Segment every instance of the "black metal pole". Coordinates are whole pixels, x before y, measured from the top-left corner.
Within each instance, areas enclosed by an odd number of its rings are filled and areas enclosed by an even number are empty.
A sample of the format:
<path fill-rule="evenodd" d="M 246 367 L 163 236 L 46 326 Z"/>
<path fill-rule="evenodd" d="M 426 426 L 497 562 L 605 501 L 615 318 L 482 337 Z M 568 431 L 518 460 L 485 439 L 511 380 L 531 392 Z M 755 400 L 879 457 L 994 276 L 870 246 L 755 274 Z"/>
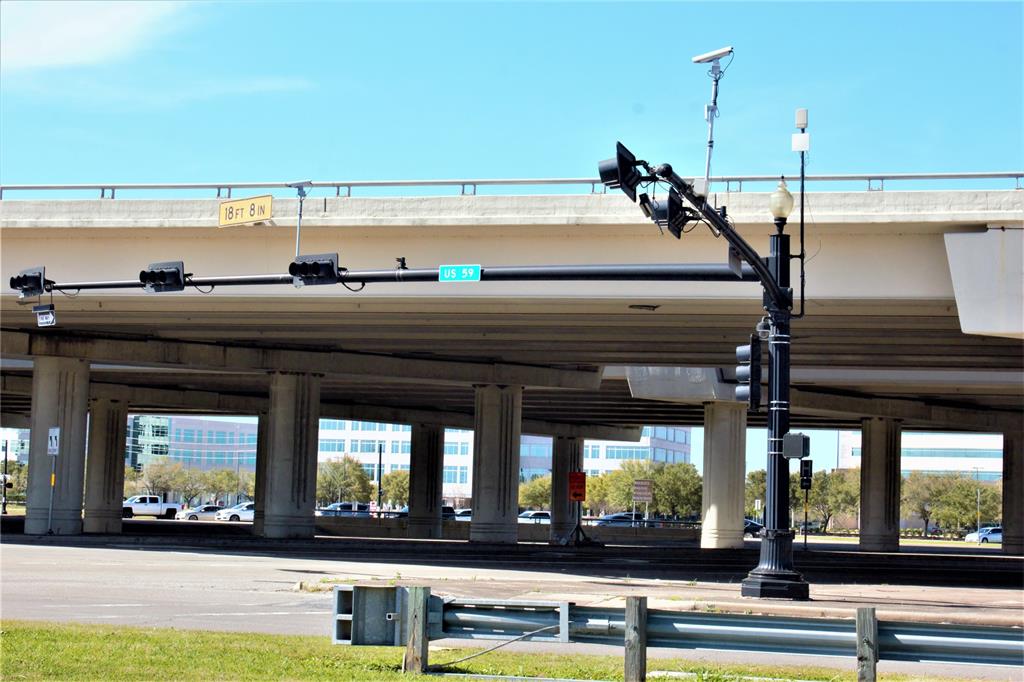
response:
<path fill-rule="evenodd" d="M 7 515 L 7 504 L 8 500 L 7 496 L 8 482 L 9 484 L 8 471 L 9 441 L 5 438 L 3 442 L 3 453 L 4 457 L 3 472 L 2 509 L 0 514 Z"/>
<path fill-rule="evenodd" d="M 804 599 L 809 597 L 808 585 L 793 567 L 793 546 L 794 534 L 790 527 L 789 490 L 789 462 L 783 455 L 783 439 L 789 430 L 790 412 L 790 323 L 793 304 L 766 296 L 766 306 L 771 322 L 769 341 L 769 396 L 768 453 L 766 491 L 766 523 L 762 537 L 759 563 L 741 584 L 741 596 L 765 598 Z M 790 250 L 789 236 L 783 233 L 786 222 L 784 217 L 775 220 L 777 232 L 771 236 L 769 264 L 778 287 L 784 291 L 790 287 L 789 276 Z"/>
<path fill-rule="evenodd" d="M 378 489 L 377 494 L 377 513 L 378 519 L 383 518 L 382 513 L 382 466 L 383 444 L 378 442 L 378 455 L 377 478 L 377 485 Z"/>

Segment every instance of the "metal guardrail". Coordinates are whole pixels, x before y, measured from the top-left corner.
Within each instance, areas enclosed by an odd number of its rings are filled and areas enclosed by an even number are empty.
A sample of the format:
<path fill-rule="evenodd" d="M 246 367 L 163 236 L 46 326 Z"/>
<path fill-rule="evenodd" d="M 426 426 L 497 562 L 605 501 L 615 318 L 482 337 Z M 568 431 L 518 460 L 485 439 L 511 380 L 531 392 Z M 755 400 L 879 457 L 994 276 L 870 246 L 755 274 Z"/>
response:
<path fill-rule="evenodd" d="M 428 188 L 459 188 L 460 195 L 475 195 L 479 186 L 562 186 L 566 185 L 589 186 L 591 194 L 606 193 L 607 189 L 598 178 L 555 178 L 551 179 L 464 179 L 430 180 L 356 181 L 313 181 L 307 187 L 333 189 L 335 197 L 351 197 L 354 188 L 384 188 L 405 187 Z M 294 189 L 295 183 L 272 181 L 264 182 L 175 183 L 97 183 L 75 184 L 14 184 L 0 185 L 0 200 L 7 191 L 99 191 L 101 199 L 115 199 L 117 191 L 160 190 L 164 191 L 207 190 L 216 191 L 216 198 L 231 198 L 233 189 Z M 1011 179 L 1015 181 L 1015 189 L 1022 189 L 1023 171 L 1013 172 L 916 173 L 841 174 L 807 175 L 806 182 L 865 182 L 867 191 L 883 191 L 886 181 Z M 743 183 L 770 183 L 779 181 L 777 175 L 729 175 L 711 177 L 711 183 L 725 184 L 725 192 L 743 192 Z"/>
<path fill-rule="evenodd" d="M 664 647 L 841 656 L 858 656 L 858 626 L 854 619 L 792 617 L 651 610 L 646 612 L 646 645 Z M 428 639 L 456 638 L 479 640 L 529 639 L 534 641 L 587 642 L 622 645 L 627 635 L 626 608 L 580 607 L 568 602 L 559 602 L 441 598 L 432 594 L 428 610 Z M 876 660 L 968 663 L 986 665 L 1024 666 L 1024 629 L 1019 628 L 891 621 L 877 622 Z M 354 644 L 404 643 L 407 633 L 403 611 L 408 607 L 407 587 L 336 586 L 335 591 L 335 624 L 335 643 Z M 345 632 L 379 632 L 379 637 L 371 642 L 338 635 Z M 362 605 L 388 605 L 374 609 L 358 609 Z M 385 634 L 379 627 L 386 622 L 392 626 Z M 539 630 L 544 634 L 529 635 Z"/>

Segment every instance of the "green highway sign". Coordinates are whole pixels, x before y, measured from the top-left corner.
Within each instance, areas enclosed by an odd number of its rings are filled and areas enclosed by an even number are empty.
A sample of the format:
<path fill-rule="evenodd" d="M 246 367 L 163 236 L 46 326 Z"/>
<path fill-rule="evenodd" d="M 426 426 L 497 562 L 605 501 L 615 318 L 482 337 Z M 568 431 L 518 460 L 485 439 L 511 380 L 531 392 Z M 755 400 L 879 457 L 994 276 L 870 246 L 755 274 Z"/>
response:
<path fill-rule="evenodd" d="M 481 265 L 477 264 L 452 264 L 452 265 L 439 265 L 439 282 L 473 282 L 480 281 L 481 277 Z"/>

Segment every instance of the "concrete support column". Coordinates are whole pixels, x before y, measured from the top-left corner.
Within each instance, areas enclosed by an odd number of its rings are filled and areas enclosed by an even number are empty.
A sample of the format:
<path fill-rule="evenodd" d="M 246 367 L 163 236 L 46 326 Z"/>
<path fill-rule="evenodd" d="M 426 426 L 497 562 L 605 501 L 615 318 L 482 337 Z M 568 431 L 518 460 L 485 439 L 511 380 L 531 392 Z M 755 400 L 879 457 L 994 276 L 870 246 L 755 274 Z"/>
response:
<path fill-rule="evenodd" d="M 265 412 L 259 412 L 257 418 L 257 436 L 254 481 L 254 519 L 251 533 L 256 536 L 264 536 L 264 521 L 266 505 L 266 483 L 269 473 L 267 469 L 268 458 L 268 438 L 269 414 Z"/>
<path fill-rule="evenodd" d="M 124 485 L 126 434 L 128 407 L 126 402 L 110 399 L 93 399 L 90 404 L 85 492 L 84 533 L 116 534 L 121 532 Z"/>
<path fill-rule="evenodd" d="M 1024 431 L 1017 429 L 1003 433 L 1003 468 L 1002 513 L 1003 542 L 1002 549 L 1005 554 L 1024 555 Z"/>
<path fill-rule="evenodd" d="M 743 548 L 745 480 L 745 458 L 747 415 L 745 403 L 710 402 L 704 404 L 704 437 L 701 547 L 712 549 Z"/>
<path fill-rule="evenodd" d="M 899 539 L 901 426 L 899 420 L 878 418 L 862 419 L 861 467 L 860 478 L 860 545 L 861 550 L 894 552 L 899 551 Z"/>
<path fill-rule="evenodd" d="M 518 501 L 522 392 L 522 386 L 485 385 L 476 387 L 472 496 L 473 511 L 470 532 L 470 542 L 481 542 L 515 544 L 518 540 Z"/>
<path fill-rule="evenodd" d="M 51 530 L 55 534 L 72 535 L 81 533 L 89 382 L 89 364 L 83 360 L 52 357 L 35 357 L 33 373 L 31 427 L 25 534 L 42 535 Z M 48 434 L 51 427 L 60 428 L 59 452 L 56 458 L 47 455 Z M 52 524 L 48 527 L 51 481 L 51 470 L 55 475 L 52 503 Z"/>
<path fill-rule="evenodd" d="M 320 375 L 285 373 L 272 373 L 271 380 L 267 434 L 268 454 L 266 483 L 263 489 L 265 500 L 263 520 L 263 535 L 270 538 L 309 537 L 314 536 L 314 513 L 315 503 L 321 380 Z"/>
<path fill-rule="evenodd" d="M 571 544 L 573 532 L 579 520 L 580 504 L 569 499 L 569 473 L 582 471 L 584 439 L 580 437 L 566 437 L 558 436 L 553 439 L 553 455 L 552 470 L 550 543 L 564 545 Z"/>
<path fill-rule="evenodd" d="M 442 528 L 444 428 L 437 425 L 413 424 L 411 432 L 409 506 L 407 533 L 409 538 L 442 538 Z"/>

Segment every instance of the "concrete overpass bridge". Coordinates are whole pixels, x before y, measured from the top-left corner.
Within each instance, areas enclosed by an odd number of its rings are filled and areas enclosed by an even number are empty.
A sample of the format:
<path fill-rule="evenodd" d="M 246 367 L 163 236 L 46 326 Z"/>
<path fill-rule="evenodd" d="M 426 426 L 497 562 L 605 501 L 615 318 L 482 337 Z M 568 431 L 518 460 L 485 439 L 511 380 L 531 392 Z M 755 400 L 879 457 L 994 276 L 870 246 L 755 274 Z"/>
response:
<path fill-rule="evenodd" d="M 33 425 L 31 461 L 46 464 L 46 427 L 62 428 L 54 522 L 57 532 L 80 533 L 84 475 L 86 531 L 117 531 L 126 411 L 260 414 L 257 532 L 278 536 L 311 535 L 318 417 L 413 423 L 410 533 L 426 537 L 438 534 L 443 426 L 475 428 L 473 540 L 515 541 L 519 433 L 555 435 L 555 486 L 582 463 L 582 438 L 636 439 L 642 424 L 702 424 L 706 427 L 704 546 L 741 545 L 744 426 L 764 423 L 727 398 L 736 345 L 744 342 L 762 313 L 760 286 L 744 282 L 558 281 L 550 282 L 398 283 L 322 287 L 260 286 L 152 295 L 133 288 L 55 297 L 58 325 L 37 330 L 32 312 L 7 291 L 1 298 L 3 425 Z M 1024 445 L 1021 422 L 1024 393 L 1022 270 L 1024 193 L 1018 190 L 808 192 L 806 314 L 793 324 L 793 427 L 863 427 L 862 546 L 890 550 L 898 546 L 899 433 L 910 428 L 1004 433 L 1004 547 L 1009 553 L 1024 550 Z M 350 270 L 390 270 L 401 256 L 412 269 L 464 262 L 484 265 L 725 263 L 727 245 L 701 226 L 677 241 L 657 231 L 624 196 L 593 194 L 398 197 L 310 196 L 303 206 L 301 253 L 340 253 L 339 263 Z M 132 279 L 150 262 L 181 259 L 196 277 L 285 273 L 295 253 L 296 199 L 276 199 L 271 222 L 258 226 L 217 228 L 218 199 L 114 199 L 82 200 L 20 199 L 6 186 L 0 208 L 2 281 L 24 268 L 45 263 L 48 278 L 62 283 Z M 772 227 L 765 193 L 718 192 L 739 232 L 763 255 Z M 47 481 L 40 473 L 30 477 L 28 532 L 45 532 Z M 553 537 L 562 537 L 574 523 L 564 491 L 553 500 Z"/>

